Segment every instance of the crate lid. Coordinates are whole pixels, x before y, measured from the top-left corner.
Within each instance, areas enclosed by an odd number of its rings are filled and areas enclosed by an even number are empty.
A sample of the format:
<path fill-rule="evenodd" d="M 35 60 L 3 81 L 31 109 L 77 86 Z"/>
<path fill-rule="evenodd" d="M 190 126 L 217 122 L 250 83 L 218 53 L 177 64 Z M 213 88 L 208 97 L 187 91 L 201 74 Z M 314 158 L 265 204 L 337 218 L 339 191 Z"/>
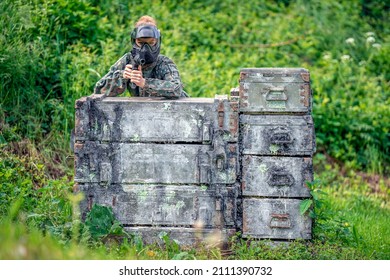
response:
<path fill-rule="evenodd" d="M 243 68 L 240 72 L 240 82 L 310 82 L 310 75 L 308 70 L 304 68 Z"/>

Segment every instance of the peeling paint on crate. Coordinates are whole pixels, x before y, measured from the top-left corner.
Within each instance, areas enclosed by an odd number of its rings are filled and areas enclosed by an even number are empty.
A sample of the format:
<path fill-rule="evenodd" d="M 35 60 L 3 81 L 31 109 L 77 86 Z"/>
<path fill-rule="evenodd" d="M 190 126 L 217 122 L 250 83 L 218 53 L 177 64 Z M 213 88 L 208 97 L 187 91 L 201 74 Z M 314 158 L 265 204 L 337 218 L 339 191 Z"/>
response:
<path fill-rule="evenodd" d="M 269 150 L 272 155 L 278 154 L 277 153 L 280 148 L 279 146 L 275 144 L 271 144 L 269 147 Z"/>
<path fill-rule="evenodd" d="M 266 165 L 265 164 L 261 164 L 260 163 L 259 168 L 260 173 L 265 174 L 263 173 L 267 172 L 268 169 Z"/>

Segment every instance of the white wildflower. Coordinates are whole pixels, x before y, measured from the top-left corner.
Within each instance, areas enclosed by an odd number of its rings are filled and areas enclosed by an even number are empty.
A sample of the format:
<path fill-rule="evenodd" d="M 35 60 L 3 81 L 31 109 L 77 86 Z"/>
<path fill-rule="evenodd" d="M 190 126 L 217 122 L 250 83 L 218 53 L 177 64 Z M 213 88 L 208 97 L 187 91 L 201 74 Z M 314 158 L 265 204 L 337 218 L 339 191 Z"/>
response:
<path fill-rule="evenodd" d="M 381 48 L 381 44 L 377 43 L 375 43 L 371 46 L 377 49 L 380 49 Z"/>
<path fill-rule="evenodd" d="M 365 36 L 368 37 L 374 37 L 375 35 L 375 33 L 373 32 L 369 32 L 365 33 Z"/>
<path fill-rule="evenodd" d="M 368 43 L 374 43 L 375 42 L 375 38 L 371 36 L 367 38 L 366 41 Z"/>
<path fill-rule="evenodd" d="M 355 41 L 354 38 L 348 38 L 348 40 L 347 38 L 345 42 L 348 44 L 353 45 L 354 45 Z"/>
<path fill-rule="evenodd" d="M 329 60 L 332 58 L 330 54 L 326 54 L 322 57 L 324 58 L 322 59 Z"/>
<path fill-rule="evenodd" d="M 341 58 L 342 61 L 347 61 L 351 60 L 351 57 L 348 55 L 342 55 Z"/>

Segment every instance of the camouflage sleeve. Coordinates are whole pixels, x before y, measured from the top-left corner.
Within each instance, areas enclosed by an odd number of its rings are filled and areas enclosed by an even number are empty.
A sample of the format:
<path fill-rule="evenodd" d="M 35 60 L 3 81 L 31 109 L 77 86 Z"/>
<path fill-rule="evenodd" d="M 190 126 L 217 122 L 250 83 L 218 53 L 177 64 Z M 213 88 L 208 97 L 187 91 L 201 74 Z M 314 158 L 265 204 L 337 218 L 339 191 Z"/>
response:
<path fill-rule="evenodd" d="M 181 81 L 178 69 L 172 60 L 166 57 L 162 61 L 156 68 L 156 78 L 145 78 L 145 86 L 141 90 L 141 96 L 163 97 L 170 98 L 178 98 L 181 96 L 183 87 Z"/>
<path fill-rule="evenodd" d="M 127 61 L 127 54 L 126 54 L 118 60 L 112 67 L 111 65 L 110 71 L 102 78 L 96 83 L 94 90 L 94 94 L 104 94 L 107 96 L 116 96 L 122 93 L 126 90 L 129 80 L 123 78 L 123 72 L 125 68 Z"/>

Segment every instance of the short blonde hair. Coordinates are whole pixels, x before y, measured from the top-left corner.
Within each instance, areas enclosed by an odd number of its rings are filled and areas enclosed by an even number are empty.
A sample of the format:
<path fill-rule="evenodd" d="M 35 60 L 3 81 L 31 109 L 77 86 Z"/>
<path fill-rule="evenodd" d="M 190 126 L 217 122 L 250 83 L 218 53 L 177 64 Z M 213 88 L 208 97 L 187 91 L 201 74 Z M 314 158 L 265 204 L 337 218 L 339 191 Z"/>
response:
<path fill-rule="evenodd" d="M 135 26 L 136 28 L 143 25 L 151 25 L 157 27 L 157 23 L 155 19 L 149 16 L 145 15 L 141 17 L 140 17 L 138 21 L 135 24 Z"/>

